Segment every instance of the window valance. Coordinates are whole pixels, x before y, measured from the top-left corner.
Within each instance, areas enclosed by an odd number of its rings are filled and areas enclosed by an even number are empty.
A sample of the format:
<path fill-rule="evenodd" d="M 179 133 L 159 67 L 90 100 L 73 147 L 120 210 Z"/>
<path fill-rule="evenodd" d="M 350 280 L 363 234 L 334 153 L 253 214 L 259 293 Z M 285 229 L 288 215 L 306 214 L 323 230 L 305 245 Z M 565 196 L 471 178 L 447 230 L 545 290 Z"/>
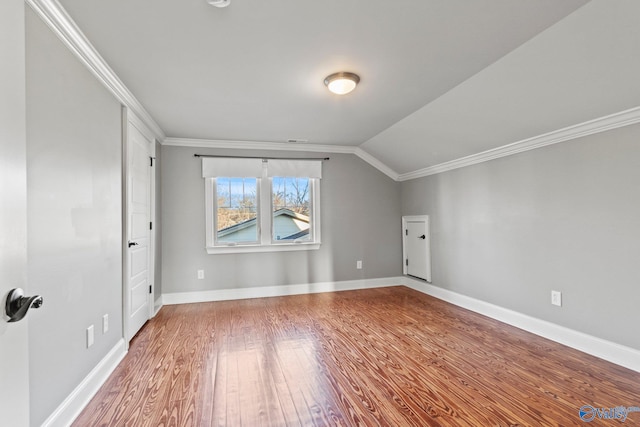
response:
<path fill-rule="evenodd" d="M 270 159 L 266 160 L 251 158 L 242 158 L 202 157 L 202 174 L 203 178 L 219 177 L 262 177 L 263 170 L 266 166 L 267 173 L 267 177 L 292 177 L 322 179 L 322 161 L 317 160 Z"/>

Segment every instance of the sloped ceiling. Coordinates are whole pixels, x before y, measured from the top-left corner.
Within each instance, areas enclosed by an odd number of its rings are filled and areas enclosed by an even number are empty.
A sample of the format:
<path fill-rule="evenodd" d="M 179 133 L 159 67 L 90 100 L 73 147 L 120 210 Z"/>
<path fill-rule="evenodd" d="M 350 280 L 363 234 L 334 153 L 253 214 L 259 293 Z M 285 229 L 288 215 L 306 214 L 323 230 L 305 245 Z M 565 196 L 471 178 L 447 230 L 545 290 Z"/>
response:
<path fill-rule="evenodd" d="M 365 142 L 361 148 L 384 161 L 386 165 L 401 174 L 442 163 L 595 119 L 635 107 L 640 106 L 640 56 L 634 52 L 640 52 L 640 2 L 620 2 L 592 1 L 563 20 L 522 45 L 459 85 Z"/>
<path fill-rule="evenodd" d="M 303 139 L 312 144 L 358 147 L 400 174 L 442 163 L 640 105 L 640 92 L 635 76 L 640 75 L 640 32 L 636 17 L 640 16 L 640 2 L 633 0 L 531 0 L 423 0 L 366 0 L 284 1 L 233 0 L 226 9 L 211 8 L 204 0 L 108 0 L 59 0 L 96 49 L 169 137 L 266 143 Z M 342 98 L 329 93 L 323 85 L 324 76 L 339 70 L 359 73 L 362 82 L 354 92 Z"/>

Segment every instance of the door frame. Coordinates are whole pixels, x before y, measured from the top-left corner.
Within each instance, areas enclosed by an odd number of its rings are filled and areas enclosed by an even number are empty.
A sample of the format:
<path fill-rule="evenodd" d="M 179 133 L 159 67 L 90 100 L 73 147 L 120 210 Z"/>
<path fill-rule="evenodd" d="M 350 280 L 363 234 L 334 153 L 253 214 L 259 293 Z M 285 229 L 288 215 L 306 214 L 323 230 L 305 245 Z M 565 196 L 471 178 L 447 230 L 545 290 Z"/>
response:
<path fill-rule="evenodd" d="M 156 139 L 152 131 L 127 107 L 123 106 L 122 110 L 123 124 L 122 129 L 123 133 L 122 156 L 122 219 L 123 223 L 122 232 L 122 261 L 123 265 L 122 272 L 122 335 L 125 340 L 125 344 L 127 351 L 132 337 L 128 337 L 129 317 L 129 305 L 128 280 L 127 274 L 129 261 L 128 252 L 129 221 L 128 198 L 129 166 L 128 168 L 129 126 L 133 126 L 145 136 L 150 142 L 150 157 L 155 160 Z M 149 233 L 148 270 L 148 279 L 151 290 L 148 296 L 148 319 L 154 317 L 155 313 L 154 303 L 155 283 L 155 260 L 156 238 L 156 211 L 155 207 L 156 195 L 156 187 L 155 183 L 156 175 L 155 161 L 149 167 L 150 191 L 150 220 L 153 225 Z"/>
<path fill-rule="evenodd" d="M 410 215 L 406 216 L 402 216 L 402 255 L 403 275 L 408 275 L 408 267 L 405 261 L 407 259 L 406 238 L 407 223 L 412 222 L 425 222 L 426 236 L 425 242 L 427 246 L 427 260 L 426 258 L 427 266 L 426 270 L 427 272 L 427 277 L 425 278 L 428 283 L 432 283 L 431 252 L 431 243 L 430 221 L 428 215 Z"/>

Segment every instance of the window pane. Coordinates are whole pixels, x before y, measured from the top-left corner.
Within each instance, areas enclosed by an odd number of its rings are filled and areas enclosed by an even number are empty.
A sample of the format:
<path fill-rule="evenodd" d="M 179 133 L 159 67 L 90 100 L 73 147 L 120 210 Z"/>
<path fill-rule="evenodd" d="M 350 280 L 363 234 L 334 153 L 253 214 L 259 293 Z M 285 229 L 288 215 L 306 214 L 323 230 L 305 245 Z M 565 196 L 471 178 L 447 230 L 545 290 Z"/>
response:
<path fill-rule="evenodd" d="M 258 210 L 257 201 L 257 178 L 218 177 L 216 181 L 217 211 L 217 241 L 222 242 L 234 242 L 239 243 L 258 242 L 257 214 Z"/>
<path fill-rule="evenodd" d="M 304 241 L 310 239 L 311 222 L 311 180 L 307 178 L 283 177 L 272 177 L 272 185 L 273 233 L 272 237 L 274 241 L 289 241 L 300 240 Z"/>

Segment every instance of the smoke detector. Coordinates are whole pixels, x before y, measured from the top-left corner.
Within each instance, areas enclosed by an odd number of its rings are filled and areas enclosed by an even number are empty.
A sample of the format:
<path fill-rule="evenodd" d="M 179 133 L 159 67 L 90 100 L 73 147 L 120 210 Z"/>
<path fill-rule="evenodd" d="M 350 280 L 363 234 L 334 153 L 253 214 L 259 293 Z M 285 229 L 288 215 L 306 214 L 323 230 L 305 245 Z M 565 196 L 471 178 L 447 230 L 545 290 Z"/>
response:
<path fill-rule="evenodd" d="M 207 0 L 207 3 L 211 5 L 216 7 L 221 8 L 227 7 L 230 3 L 230 0 Z"/>

